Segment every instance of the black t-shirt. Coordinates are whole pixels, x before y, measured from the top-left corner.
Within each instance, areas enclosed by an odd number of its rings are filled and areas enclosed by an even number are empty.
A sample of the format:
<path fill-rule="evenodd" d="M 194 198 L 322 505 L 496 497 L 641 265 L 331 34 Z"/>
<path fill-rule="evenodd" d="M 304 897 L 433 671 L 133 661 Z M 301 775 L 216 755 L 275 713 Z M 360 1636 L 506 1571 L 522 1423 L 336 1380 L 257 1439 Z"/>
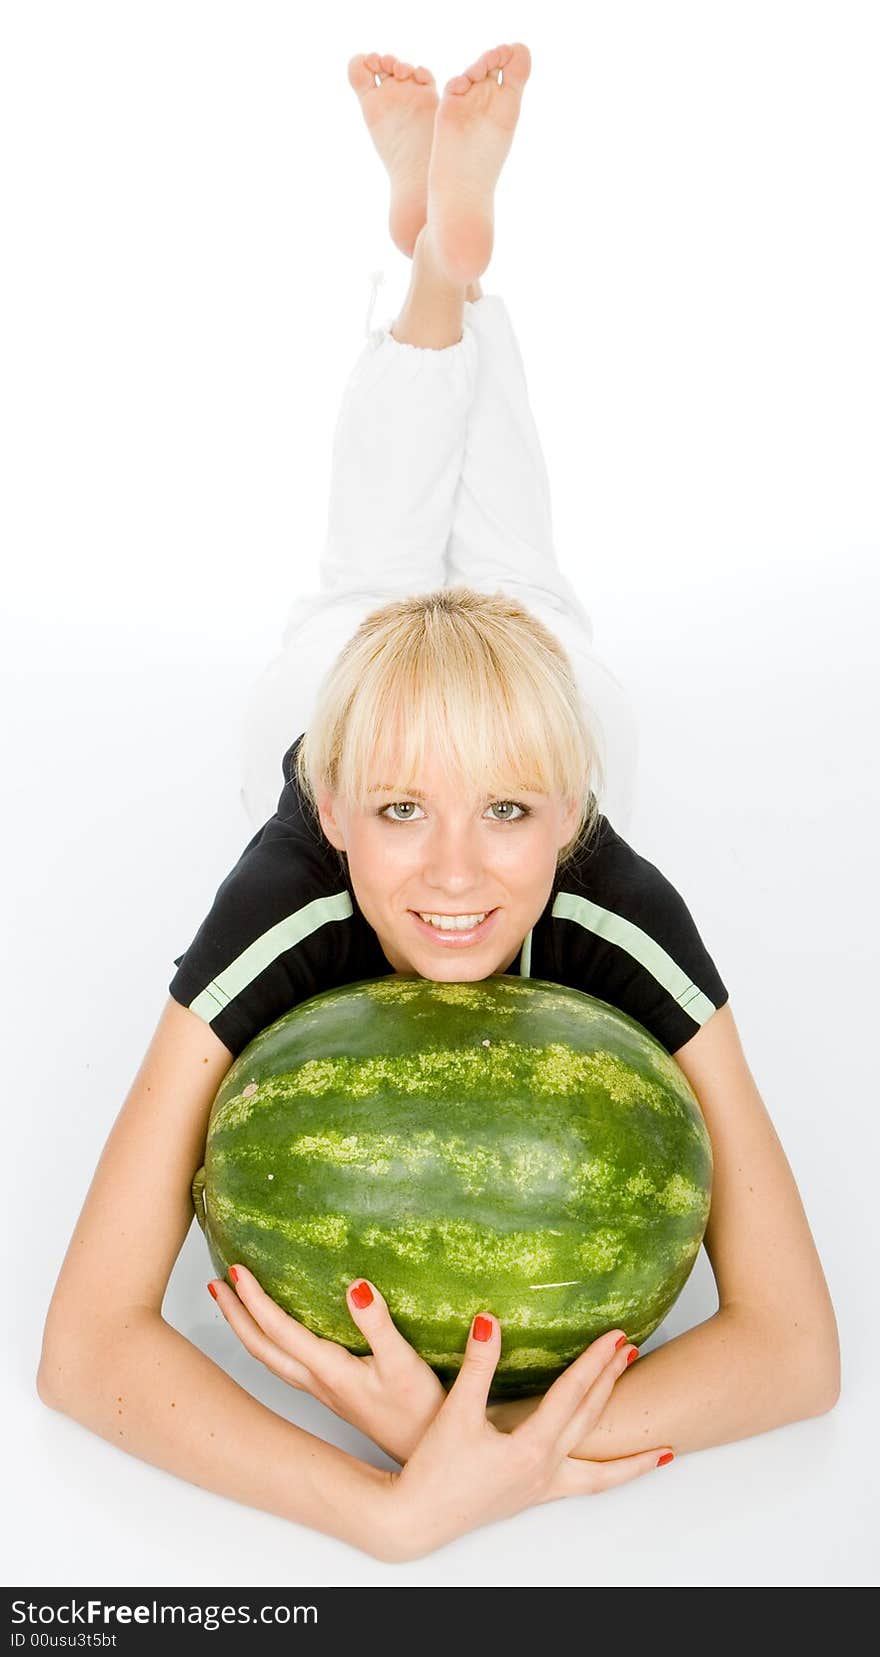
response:
<path fill-rule="evenodd" d="M 300 736 L 283 756 L 284 785 L 276 813 L 258 830 L 218 889 L 213 904 L 184 955 L 177 957 L 169 994 L 206 1021 L 235 1057 L 258 1033 L 300 1001 L 340 985 L 392 972 L 375 932 L 359 908 L 344 862 L 304 802 L 292 768 Z M 507 972 L 572 986 L 609 1003 L 639 1021 L 671 1054 L 684 1045 L 729 996 L 682 897 L 658 868 L 634 851 L 602 815 L 587 848 L 556 874 L 548 901 Z"/>

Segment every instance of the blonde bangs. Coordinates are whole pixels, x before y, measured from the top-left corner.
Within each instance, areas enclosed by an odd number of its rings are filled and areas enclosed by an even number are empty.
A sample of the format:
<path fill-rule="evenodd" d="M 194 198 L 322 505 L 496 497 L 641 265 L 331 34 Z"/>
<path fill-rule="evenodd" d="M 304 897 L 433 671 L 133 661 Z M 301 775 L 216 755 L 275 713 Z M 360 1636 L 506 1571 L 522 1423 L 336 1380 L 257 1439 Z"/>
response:
<path fill-rule="evenodd" d="M 579 800 L 582 809 L 578 829 L 560 853 L 560 863 L 587 837 L 598 816 L 597 796 L 605 786 L 598 731 L 583 703 L 567 653 L 556 637 L 518 601 L 501 591 L 487 595 L 461 585 L 388 603 L 368 615 L 332 665 L 319 688 L 315 711 L 297 756 L 299 786 L 316 813 L 319 792 L 338 796 L 351 811 L 363 811 L 376 799 L 375 789 L 391 789 L 399 799 L 420 786 L 424 762 L 430 757 L 455 784 L 464 800 L 476 806 L 529 790 Z"/>

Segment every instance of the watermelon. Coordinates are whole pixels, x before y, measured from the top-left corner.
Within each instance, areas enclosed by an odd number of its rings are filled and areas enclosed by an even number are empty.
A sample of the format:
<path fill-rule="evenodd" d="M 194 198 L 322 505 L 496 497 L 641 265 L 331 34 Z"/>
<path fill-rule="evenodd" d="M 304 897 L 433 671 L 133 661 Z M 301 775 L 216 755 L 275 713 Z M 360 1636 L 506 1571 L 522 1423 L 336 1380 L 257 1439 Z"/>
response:
<path fill-rule="evenodd" d="M 472 982 L 437 982 L 412 973 L 364 980 L 311 997 L 260 1032 L 231 1065 L 211 1107 L 204 1162 L 192 1185 L 193 1202 L 217 1276 L 243 1262 L 273 1299 L 307 1328 L 360 1354 L 370 1351 L 346 1308 L 346 1285 L 363 1275 L 379 1287 L 397 1327 L 448 1387 L 458 1373 L 472 1315 L 488 1309 L 501 1322 L 502 1350 L 491 1397 L 508 1398 L 542 1392 L 593 1339 L 617 1325 L 639 1346 L 656 1329 L 680 1293 L 694 1265 L 709 1215 L 712 1174 L 711 1143 L 695 1093 L 673 1058 L 638 1022 L 609 1004 L 563 984 L 503 974 Z"/>

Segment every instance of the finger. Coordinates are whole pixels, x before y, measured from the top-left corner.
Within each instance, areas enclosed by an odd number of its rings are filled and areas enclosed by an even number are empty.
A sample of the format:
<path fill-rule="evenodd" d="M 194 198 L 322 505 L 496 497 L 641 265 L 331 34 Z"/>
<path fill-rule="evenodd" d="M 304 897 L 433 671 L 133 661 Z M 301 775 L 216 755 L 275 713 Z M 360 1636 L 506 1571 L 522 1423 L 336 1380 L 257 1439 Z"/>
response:
<path fill-rule="evenodd" d="M 626 1337 L 623 1331 L 614 1329 L 599 1337 L 553 1382 L 536 1409 L 514 1432 L 533 1433 L 547 1443 L 556 1442 L 567 1427 L 574 1413 L 582 1403 L 586 1394 L 609 1365 L 617 1369 L 616 1360 L 625 1350 Z"/>
<path fill-rule="evenodd" d="M 229 1275 L 233 1280 L 236 1299 L 246 1310 L 265 1336 L 288 1355 L 317 1372 L 327 1357 L 328 1350 L 332 1345 L 310 1331 L 281 1308 L 264 1290 L 252 1272 L 242 1264 L 229 1267 Z"/>
<path fill-rule="evenodd" d="M 365 1279 L 357 1279 L 347 1288 L 346 1299 L 350 1315 L 367 1342 L 375 1358 L 378 1372 L 389 1371 L 404 1361 L 411 1363 L 417 1354 L 394 1324 L 385 1299 L 374 1285 Z"/>
<path fill-rule="evenodd" d="M 224 1317 L 249 1353 L 290 1384 L 303 1390 L 312 1391 L 314 1383 L 309 1369 L 295 1357 L 269 1338 L 223 1279 L 213 1280 L 209 1286 Z"/>
<path fill-rule="evenodd" d="M 556 1470 L 544 1495 L 537 1504 L 573 1495 L 597 1494 L 640 1477 L 658 1467 L 663 1456 L 674 1460 L 672 1449 L 660 1447 L 625 1457 L 604 1461 L 583 1461 L 567 1455 Z"/>
<path fill-rule="evenodd" d="M 501 1350 L 500 1327 L 496 1318 L 488 1313 L 480 1313 L 472 1320 L 461 1368 L 448 1394 L 444 1409 L 471 1421 L 476 1425 L 484 1423 L 487 1399 Z"/>
<path fill-rule="evenodd" d="M 620 1376 L 638 1357 L 638 1349 L 628 1342 L 613 1355 L 589 1390 L 558 1439 L 559 1448 L 566 1454 L 571 1453 L 583 1437 L 592 1430 L 601 1416 Z"/>

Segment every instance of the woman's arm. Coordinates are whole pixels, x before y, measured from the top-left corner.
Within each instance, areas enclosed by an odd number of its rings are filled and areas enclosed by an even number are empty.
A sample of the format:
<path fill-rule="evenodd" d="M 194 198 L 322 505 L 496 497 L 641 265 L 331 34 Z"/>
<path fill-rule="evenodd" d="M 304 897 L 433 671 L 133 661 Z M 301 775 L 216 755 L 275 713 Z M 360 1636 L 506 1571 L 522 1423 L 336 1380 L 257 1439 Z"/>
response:
<path fill-rule="evenodd" d="M 162 1318 L 161 1310 L 170 1274 L 193 1219 L 189 1185 L 202 1158 L 211 1103 L 233 1056 L 201 1019 L 169 998 L 150 1046 L 106 1144 L 63 1263 L 47 1316 L 37 1383 L 40 1399 L 131 1454 L 206 1488 L 337 1537 L 379 1557 L 395 1557 L 395 1538 L 388 1533 L 390 1476 L 302 1430 L 258 1402 Z"/>
<path fill-rule="evenodd" d="M 202 1159 L 210 1106 L 233 1057 L 202 1020 L 170 999 L 102 1155 L 67 1252 L 47 1316 L 37 1384 L 40 1398 L 120 1448 L 192 1482 L 351 1543 L 385 1562 L 410 1561 L 471 1529 L 544 1501 L 601 1491 L 654 1470 L 657 1451 L 599 1465 L 569 1455 L 570 1446 L 595 1423 L 627 1361 L 617 1329 L 600 1336 L 557 1380 L 523 1428 L 499 1434 L 486 1418 L 486 1402 L 501 1349 L 500 1328 L 492 1316 L 474 1318 L 457 1380 L 401 1473 L 384 1473 L 321 1441 L 258 1403 L 161 1318 L 161 1308 L 171 1270 L 192 1222 L 191 1180 Z"/>
<path fill-rule="evenodd" d="M 713 1197 L 705 1244 L 718 1287 L 719 1310 L 705 1322 L 652 1351 L 628 1369 L 595 1426 L 570 1453 L 592 1459 L 623 1456 L 654 1442 L 669 1442 L 676 1452 L 687 1452 L 752 1436 L 786 1423 L 831 1410 L 840 1393 L 840 1361 L 837 1326 L 829 1292 L 794 1177 L 746 1061 L 730 1007 L 727 1003 L 673 1056 L 697 1093 L 711 1138 L 714 1162 Z M 536 1399 L 490 1405 L 489 1417 L 497 1427 L 508 1430 L 534 1410 Z"/>

